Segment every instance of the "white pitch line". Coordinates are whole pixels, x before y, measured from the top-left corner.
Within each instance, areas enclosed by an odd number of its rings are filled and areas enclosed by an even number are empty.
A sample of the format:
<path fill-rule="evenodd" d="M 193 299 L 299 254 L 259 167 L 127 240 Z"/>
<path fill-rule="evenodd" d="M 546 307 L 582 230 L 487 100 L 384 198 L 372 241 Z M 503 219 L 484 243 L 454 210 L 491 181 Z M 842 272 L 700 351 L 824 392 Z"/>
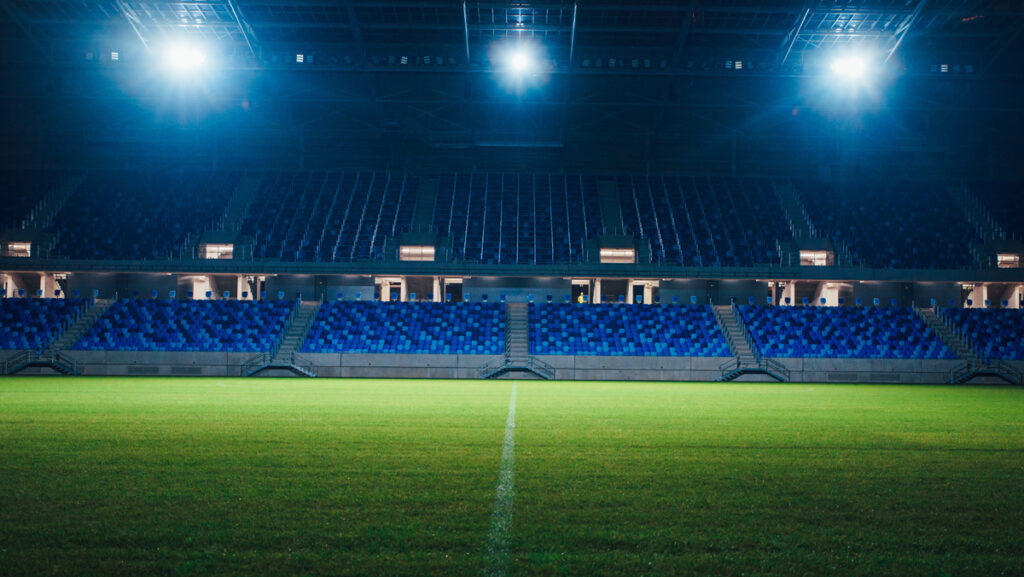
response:
<path fill-rule="evenodd" d="M 502 451 L 498 482 L 486 555 L 486 565 L 484 573 L 485 577 L 504 577 L 508 575 L 508 566 L 514 494 L 514 442 L 516 399 L 516 381 L 514 381 L 510 400 Z"/>

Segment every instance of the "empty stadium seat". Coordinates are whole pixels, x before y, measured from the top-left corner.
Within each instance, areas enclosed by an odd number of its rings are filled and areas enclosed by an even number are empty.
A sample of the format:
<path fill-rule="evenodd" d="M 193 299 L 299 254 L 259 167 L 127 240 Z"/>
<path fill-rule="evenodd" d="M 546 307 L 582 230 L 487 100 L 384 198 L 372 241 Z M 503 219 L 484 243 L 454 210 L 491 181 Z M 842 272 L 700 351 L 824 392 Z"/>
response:
<path fill-rule="evenodd" d="M 455 260 L 496 264 L 545 264 L 581 261 L 585 239 L 593 238 L 602 233 L 601 214 L 597 196 L 597 182 L 595 177 L 535 174 L 441 174 L 433 221 L 435 230 L 451 241 Z"/>
<path fill-rule="evenodd" d="M 0 349 L 31 350 L 42 351 L 55 341 L 81 314 L 88 307 L 89 301 L 77 298 L 67 299 L 52 299 L 0 298 Z"/>
<path fill-rule="evenodd" d="M 56 254 L 77 259 L 154 260 L 183 257 L 189 238 L 196 238 L 219 221 L 237 184 L 238 176 L 228 172 L 176 172 L 168 174 L 151 171 L 101 171 L 91 173 L 76 193 L 72 195 L 54 219 L 53 230 L 59 240 L 55 250 Z"/>
<path fill-rule="evenodd" d="M 840 191 L 833 185 L 812 181 L 799 181 L 796 185 L 809 217 L 820 235 L 829 238 L 838 246 L 846 246 L 855 263 L 877 268 L 930 269 L 950 269 L 969 268 L 976 265 L 970 245 L 982 240 L 953 200 L 946 184 L 939 182 L 859 182 L 855 190 Z"/>
<path fill-rule="evenodd" d="M 418 354 L 500 354 L 504 348 L 505 305 L 500 303 L 369 302 L 345 302 L 334 301 L 322 304 L 302 346 L 303 352 L 318 353 L 395 353 Z"/>
<path fill-rule="evenodd" d="M 979 357 L 986 360 L 1024 360 L 1024 309 L 951 309 L 945 308 L 938 311 L 939 317 L 958 334 L 965 339 Z"/>
<path fill-rule="evenodd" d="M 224 352 L 271 352 L 280 340 L 296 305 L 295 301 L 247 301 L 219 300 L 211 301 L 122 299 L 113 304 L 72 348 L 79 350 Z"/>
<path fill-rule="evenodd" d="M 954 355 L 939 338 L 912 309 L 903 307 L 790 307 L 741 305 L 737 307 L 755 345 L 764 357 L 924 359 L 953 359 Z"/>
<path fill-rule="evenodd" d="M 383 258 L 386 240 L 408 232 L 415 207 L 416 179 L 404 173 L 380 172 L 296 172 L 267 175 L 242 225 L 242 232 L 255 238 L 254 257 L 306 262 L 348 262 Z"/>
<path fill-rule="evenodd" d="M 529 304 L 530 353 L 540 355 L 618 356 L 682 356 L 715 357 L 730 355 L 728 345 L 709 305 L 660 305 L 656 306 L 636 305 L 563 303 L 559 304 Z"/>
<path fill-rule="evenodd" d="M 619 195 L 625 227 L 638 237 L 650 242 L 654 261 L 689 266 L 748 266 L 758 263 L 778 262 L 777 241 L 792 238 L 782 208 L 775 199 L 768 182 L 756 179 L 658 176 L 624 177 L 619 179 Z"/>

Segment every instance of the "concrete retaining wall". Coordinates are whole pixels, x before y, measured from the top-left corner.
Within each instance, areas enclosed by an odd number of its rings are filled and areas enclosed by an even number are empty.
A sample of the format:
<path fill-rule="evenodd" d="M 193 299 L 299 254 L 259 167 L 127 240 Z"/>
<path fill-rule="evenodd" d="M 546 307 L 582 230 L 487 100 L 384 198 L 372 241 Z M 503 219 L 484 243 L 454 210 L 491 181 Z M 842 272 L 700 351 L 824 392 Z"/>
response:
<path fill-rule="evenodd" d="M 502 356 L 481 355 L 324 354 L 301 354 L 300 361 L 314 366 L 317 377 L 406 378 L 480 378 L 483 368 L 501 363 Z M 556 380 L 593 380 L 716 381 L 721 377 L 720 365 L 731 358 L 667 357 L 647 357 L 542 356 L 536 357 L 554 368 Z M 188 376 L 239 376 L 242 365 L 255 355 L 248 353 L 203 353 L 68 351 L 65 355 L 76 360 L 82 375 Z M 777 359 L 790 371 L 790 382 L 841 383 L 948 383 L 950 371 L 963 361 L 812 359 Z M 750 375 L 742 377 L 738 381 L 770 381 L 766 376 Z M 1 361 L 20 351 L 0 351 Z M 999 379 L 977 379 L 976 383 L 1001 383 Z M 1011 362 L 1019 370 L 1024 371 L 1024 362 Z M 287 372 L 270 373 L 266 376 L 291 375 Z M 522 375 L 511 374 L 508 378 L 521 378 Z"/>

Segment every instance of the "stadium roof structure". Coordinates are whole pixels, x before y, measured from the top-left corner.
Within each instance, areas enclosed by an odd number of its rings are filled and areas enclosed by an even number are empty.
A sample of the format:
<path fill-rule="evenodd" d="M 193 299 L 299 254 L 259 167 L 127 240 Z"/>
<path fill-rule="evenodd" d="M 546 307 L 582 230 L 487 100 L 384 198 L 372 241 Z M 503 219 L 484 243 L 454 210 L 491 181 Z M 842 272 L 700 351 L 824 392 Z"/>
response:
<path fill-rule="evenodd" d="M 903 113 L 899 127 L 940 126 L 968 151 L 979 149 L 978 127 L 993 124 L 1009 134 L 1024 124 L 1019 93 L 1024 69 L 1018 55 L 1024 52 L 1024 2 L 1000 0 L 828 0 L 799 2 L 776 0 L 597 0 L 522 2 L 438 0 L 11 0 L 0 4 L 0 59 L 11 74 L 2 97 L 69 102 L 80 95 L 105 101 L 119 112 L 98 127 L 78 125 L 77 132 L 110 131 L 115 123 L 140 123 L 140 116 L 125 113 L 124 99 L 153 100 L 163 90 L 147 79 L 148 87 L 125 88 L 172 42 L 205 46 L 228 81 L 210 95 L 223 127 L 232 101 L 264 111 L 256 121 L 251 113 L 236 135 L 259 124 L 260 138 L 245 142 L 275 143 L 275 151 L 301 149 L 354 159 L 370 148 L 378 158 L 425 157 L 438 151 L 516 149 L 527 166 L 552 158 L 551 149 L 560 149 L 556 163 L 565 167 L 585 158 L 595 166 L 658 166 L 658 157 L 678 165 L 706 166 L 711 156 L 727 167 L 747 150 L 767 150 L 757 136 L 770 131 L 784 140 L 786 118 L 824 107 L 814 85 L 829 82 L 829 62 L 845 55 L 869 54 L 886 86 L 875 93 L 876 106 Z M 514 92 L 501 85 L 502 46 L 524 42 L 538 48 L 543 66 L 526 91 Z M 103 140 L 137 141 L 148 128 L 136 125 Z M 870 137 L 871 146 L 894 142 L 903 149 L 916 147 L 889 133 Z M 81 124 L 97 114 L 71 108 L 65 118 Z M 810 122 L 797 140 L 822 132 Z M 107 85 L 99 84 L 92 70 L 102 68 Z M 44 82 L 34 78 L 47 72 L 61 76 Z M 614 147 L 617 159 L 601 155 Z M 834 112 L 817 111 L 831 121 Z"/>
<path fill-rule="evenodd" d="M 124 43 L 127 34 L 148 50 L 168 40 L 198 40 L 214 43 L 231 54 L 233 67 L 271 67 L 295 64 L 295 54 L 303 54 L 306 67 L 341 69 L 480 70 L 493 65 L 490 45 L 498 41 L 528 39 L 542 43 L 556 73 L 586 73 L 728 74 L 738 59 L 748 74 L 799 74 L 805 71 L 809 55 L 837 49 L 871 50 L 887 61 L 902 51 L 908 70 L 931 71 L 931 64 L 958 63 L 979 73 L 992 67 L 1017 41 L 1024 26 L 1024 3 L 1009 1 L 919 0 L 830 1 L 738 0 L 600 0 L 521 2 L 437 0 L 205 0 L 195 1 L 129 0 L 17 0 L 2 3 L 5 22 L 36 42 L 42 57 L 61 59 L 105 43 L 120 43 L 128 55 L 136 48 Z M 80 45 L 83 38 L 95 43 L 93 47 Z"/>

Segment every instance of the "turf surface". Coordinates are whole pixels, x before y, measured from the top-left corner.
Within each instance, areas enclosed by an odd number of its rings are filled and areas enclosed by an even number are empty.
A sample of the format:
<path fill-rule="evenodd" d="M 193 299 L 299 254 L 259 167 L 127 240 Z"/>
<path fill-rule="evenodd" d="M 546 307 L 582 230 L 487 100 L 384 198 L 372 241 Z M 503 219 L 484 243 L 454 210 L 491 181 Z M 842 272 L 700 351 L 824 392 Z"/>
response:
<path fill-rule="evenodd" d="M 486 552 L 512 382 L 313 380 L 28 378 L 0 378 L 0 575 L 482 575 L 488 565 Z M 508 575 L 1024 575 L 1024 390 L 1012 388 L 519 382 L 515 420 L 515 486 Z"/>

